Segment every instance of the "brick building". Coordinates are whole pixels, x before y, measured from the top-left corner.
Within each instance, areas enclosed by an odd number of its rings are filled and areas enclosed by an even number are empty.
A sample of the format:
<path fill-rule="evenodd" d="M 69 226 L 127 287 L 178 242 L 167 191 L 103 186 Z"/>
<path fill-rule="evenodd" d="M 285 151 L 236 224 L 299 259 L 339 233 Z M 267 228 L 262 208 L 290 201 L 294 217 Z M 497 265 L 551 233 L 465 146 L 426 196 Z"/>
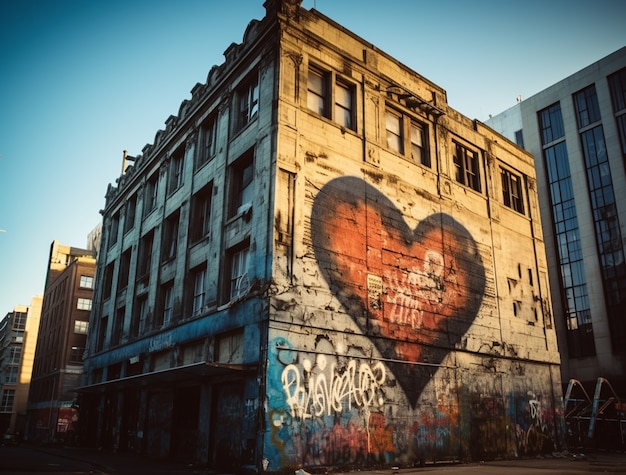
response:
<path fill-rule="evenodd" d="M 241 42 L 226 49 L 224 64 L 211 68 L 205 84 L 199 84 L 139 156 L 124 155 L 124 173 L 106 192 L 101 245 L 81 401 L 81 422 L 87 444 L 202 462 L 223 470 L 247 467 L 272 472 L 307 466 L 371 467 L 377 464 L 411 464 L 424 459 L 474 459 L 532 454 L 561 446 L 559 357 L 553 323 L 532 156 L 496 132 L 450 108 L 442 89 L 315 10 L 304 10 L 296 0 L 268 0 L 264 20 L 250 22 Z"/>
<path fill-rule="evenodd" d="M 74 389 L 80 385 L 83 368 L 82 360 L 86 345 L 90 313 L 92 305 L 93 289 L 96 265 L 96 251 L 76 248 L 53 241 L 51 245 L 47 270 L 39 330 L 32 371 L 32 378 L 28 395 L 28 421 L 25 436 L 29 441 L 46 442 L 61 440 L 67 443 L 73 442 L 78 414 Z"/>

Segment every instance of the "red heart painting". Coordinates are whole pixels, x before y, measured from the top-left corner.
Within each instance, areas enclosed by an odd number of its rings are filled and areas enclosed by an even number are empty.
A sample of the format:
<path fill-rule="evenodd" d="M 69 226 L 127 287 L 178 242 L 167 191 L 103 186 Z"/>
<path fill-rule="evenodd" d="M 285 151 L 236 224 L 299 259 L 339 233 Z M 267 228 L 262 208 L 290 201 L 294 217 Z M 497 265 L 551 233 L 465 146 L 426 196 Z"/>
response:
<path fill-rule="evenodd" d="M 437 366 L 465 333 L 473 321 L 482 301 L 485 284 L 484 268 L 475 242 L 468 230 L 450 216 L 442 213 L 433 214 L 422 220 L 413 231 L 409 228 L 402 214 L 388 198 L 371 185 L 356 177 L 341 177 L 331 181 L 321 189 L 314 201 L 311 220 L 313 244 L 319 266 L 332 291 L 365 334 L 370 336 L 412 402 L 416 401 L 430 375 L 432 368 Z"/>

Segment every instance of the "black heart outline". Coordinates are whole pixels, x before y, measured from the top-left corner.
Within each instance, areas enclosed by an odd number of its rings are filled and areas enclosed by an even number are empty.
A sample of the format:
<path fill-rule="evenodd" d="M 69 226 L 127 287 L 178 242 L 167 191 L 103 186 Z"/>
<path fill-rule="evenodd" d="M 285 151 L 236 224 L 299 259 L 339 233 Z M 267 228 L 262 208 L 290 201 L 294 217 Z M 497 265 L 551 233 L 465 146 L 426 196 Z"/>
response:
<path fill-rule="evenodd" d="M 365 335 L 369 336 L 382 355 L 410 402 L 414 406 L 433 373 L 464 335 L 472 324 L 481 305 L 485 287 L 485 270 L 475 241 L 467 229 L 451 216 L 444 213 L 436 213 L 422 220 L 413 231 L 409 228 L 402 214 L 388 197 L 361 178 L 346 176 L 330 180 L 315 196 L 311 214 L 311 233 L 315 256 L 322 274 L 330 289 Z M 377 333 L 369 322 L 367 304 L 360 296 L 351 292 L 336 264 L 336 255 L 332 248 L 333 237 L 325 231 L 324 226 L 339 204 L 348 204 L 354 209 L 363 206 L 373 208 L 385 222 L 397 225 L 394 229 L 406 242 L 420 242 L 423 236 L 436 229 L 441 230 L 442 236 L 452 236 L 460 248 L 455 256 L 461 271 L 468 274 L 468 299 L 463 313 L 446 320 L 445 331 L 438 332 L 438 337 L 423 345 L 428 347 L 425 360 L 414 364 L 402 361 L 395 348 L 396 341 Z"/>

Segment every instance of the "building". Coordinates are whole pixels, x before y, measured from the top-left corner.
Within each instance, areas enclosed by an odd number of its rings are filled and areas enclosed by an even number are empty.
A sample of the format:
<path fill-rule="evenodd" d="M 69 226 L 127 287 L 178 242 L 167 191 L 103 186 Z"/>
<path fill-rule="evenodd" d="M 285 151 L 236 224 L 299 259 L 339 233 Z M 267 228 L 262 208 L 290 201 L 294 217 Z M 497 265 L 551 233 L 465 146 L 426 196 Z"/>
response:
<path fill-rule="evenodd" d="M 560 427 L 561 381 L 532 156 L 509 140 L 451 108 L 442 89 L 315 10 L 305 10 L 297 0 L 269 0 L 264 20 L 250 22 L 241 44 L 232 44 L 225 52 L 225 63 L 210 70 L 205 84 L 199 84 L 139 156 L 124 155 L 123 175 L 107 189 L 95 292 L 81 398 L 81 426 L 86 444 L 205 463 L 218 469 L 277 472 L 305 466 L 369 467 L 380 464 L 409 465 L 424 460 L 465 460 L 531 454 L 562 447 Z"/>
<path fill-rule="evenodd" d="M 13 311 L 8 313 L 0 323 L 0 435 L 9 434 L 13 435 L 24 434 L 26 421 L 27 401 L 40 320 L 42 297 L 32 297 L 30 306 L 16 306 Z"/>
<path fill-rule="evenodd" d="M 566 386 L 571 378 L 579 381 L 592 396 L 599 377 L 609 380 L 614 391 L 626 397 L 626 264 L 624 260 L 624 243 L 626 219 L 626 197 L 622 191 L 626 189 L 626 46 L 487 121 L 493 128 L 522 145 L 535 156 L 539 194 L 549 266 L 556 328 L 562 360 L 562 375 Z"/>
<path fill-rule="evenodd" d="M 53 241 L 51 245 L 43 298 L 43 306 L 28 398 L 28 426 L 24 436 L 30 441 L 41 442 L 62 441 L 66 443 L 73 443 L 78 413 L 74 389 L 80 385 L 83 368 L 82 360 L 86 345 L 90 313 L 92 305 L 94 279 L 96 266 L 95 251 L 76 248 Z"/>
<path fill-rule="evenodd" d="M 620 402 L 626 395 L 626 267 L 624 259 L 626 198 L 621 190 L 626 189 L 626 46 L 488 120 L 488 124 L 530 151 L 535 157 L 538 188 L 544 228 L 557 336 L 562 357 L 562 375 L 565 392 L 565 413 L 571 445 L 578 445 L 625 448 L 626 406 Z"/>

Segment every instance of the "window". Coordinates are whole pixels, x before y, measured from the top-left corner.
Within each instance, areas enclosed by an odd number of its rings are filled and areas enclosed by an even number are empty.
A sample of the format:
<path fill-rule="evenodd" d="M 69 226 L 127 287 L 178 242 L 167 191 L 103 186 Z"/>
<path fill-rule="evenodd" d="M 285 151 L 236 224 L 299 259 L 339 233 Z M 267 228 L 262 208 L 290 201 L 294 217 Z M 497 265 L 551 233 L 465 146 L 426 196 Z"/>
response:
<path fill-rule="evenodd" d="M 164 226 L 162 242 L 162 261 L 173 259 L 176 255 L 178 237 L 179 215 L 179 210 L 168 217 L 165 221 L 163 226 Z"/>
<path fill-rule="evenodd" d="M 118 210 L 111 218 L 110 223 L 109 243 L 111 247 L 118 242 L 118 238 L 119 226 L 120 214 Z"/>
<path fill-rule="evenodd" d="M 139 245 L 138 265 L 137 270 L 137 275 L 139 279 L 149 278 L 151 266 L 154 235 L 154 231 L 150 231 L 145 235 L 141 239 Z"/>
<path fill-rule="evenodd" d="M 196 169 L 200 167 L 214 157 L 217 151 L 217 112 L 205 120 L 201 126 L 200 135 L 201 146 L 197 156 Z"/>
<path fill-rule="evenodd" d="M 69 360 L 72 363 L 81 363 L 83 362 L 82 357 L 85 348 L 73 346 L 72 345 L 70 353 Z"/>
<path fill-rule="evenodd" d="M 213 188 L 211 182 L 199 191 L 192 197 L 191 206 L 190 235 L 190 241 L 194 243 L 208 236 L 210 232 L 211 210 Z"/>
<path fill-rule="evenodd" d="M 478 192 L 481 192 L 481 185 L 479 171 L 478 153 L 458 143 L 454 143 L 454 153 L 453 160 L 456 172 L 455 175 L 456 181 Z"/>
<path fill-rule="evenodd" d="M 577 115 L 578 127 L 583 128 L 588 126 L 593 123 L 600 121 L 601 117 L 600 114 L 599 105 L 596 93 L 595 86 L 592 85 L 573 95 Z"/>
<path fill-rule="evenodd" d="M 314 112 L 335 122 L 348 129 L 355 130 L 355 90 L 354 86 L 339 78 L 333 73 L 325 71 L 319 68 L 313 66 L 309 68 L 307 82 L 307 107 Z"/>
<path fill-rule="evenodd" d="M 13 318 L 13 330 L 25 330 L 26 326 L 27 314 L 24 312 L 15 312 Z"/>
<path fill-rule="evenodd" d="M 91 289 L 93 289 L 93 283 L 94 279 L 93 276 L 81 275 L 80 278 L 79 284 L 80 288 Z"/>
<path fill-rule="evenodd" d="M 405 153 L 403 145 L 404 141 L 403 135 L 402 116 L 392 111 L 386 111 L 386 117 L 387 147 L 401 154 Z"/>
<path fill-rule="evenodd" d="M 144 194 L 144 215 L 148 214 L 155 209 L 156 209 L 158 197 L 158 184 L 159 172 L 157 172 L 147 179 Z"/>
<path fill-rule="evenodd" d="M 75 320 L 74 325 L 74 333 L 79 334 L 87 334 L 88 332 L 89 322 L 87 321 Z"/>
<path fill-rule="evenodd" d="M 417 163 L 430 167 L 430 158 L 427 152 L 425 126 L 415 121 L 399 112 L 387 109 L 385 117 L 387 147 L 396 152 L 403 155 L 409 155 L 410 159 Z"/>
<path fill-rule="evenodd" d="M 585 275 L 580 235 L 566 144 L 564 137 L 564 128 L 560 105 L 557 103 L 537 113 L 542 138 L 543 156 L 548 178 L 556 247 L 560 266 L 562 304 L 564 309 L 564 317 L 567 330 L 566 338 L 570 357 L 592 356 L 596 353 L 588 292 Z"/>
<path fill-rule="evenodd" d="M 238 88 L 236 92 L 236 102 L 237 112 L 235 128 L 235 133 L 241 130 L 257 116 L 259 107 L 259 94 L 258 73 L 255 73 Z"/>
<path fill-rule="evenodd" d="M 13 407 L 15 395 L 15 390 L 11 389 L 4 389 L 2 393 L 2 398 L 0 401 L 0 412 L 13 412 Z"/>
<path fill-rule="evenodd" d="M 129 281 L 129 277 L 131 260 L 132 248 L 129 248 L 121 255 L 120 260 L 120 265 L 118 277 L 118 291 L 123 289 L 127 287 Z"/>
<path fill-rule="evenodd" d="M 108 264 L 105 268 L 104 277 L 104 282 L 103 295 L 104 299 L 110 298 L 112 290 L 113 279 L 114 271 L 114 262 Z"/>
<path fill-rule="evenodd" d="M 196 316 L 202 313 L 204 309 L 206 297 L 206 278 L 207 274 L 205 265 L 192 271 L 193 279 L 193 291 L 192 312 L 192 316 Z"/>
<path fill-rule="evenodd" d="M 573 95 L 578 120 L 579 132 L 587 175 L 588 191 L 594 219 L 596 240 L 606 298 L 606 309 L 612 342 L 617 351 L 624 351 L 622 343 L 626 337 L 626 327 L 623 323 L 623 317 L 626 310 L 626 270 L 623 265 L 624 260 L 623 242 L 619 217 L 617 210 L 617 202 L 599 109 L 598 99 L 595 90 L 596 86 L 592 85 Z"/>
<path fill-rule="evenodd" d="M 123 332 L 126 309 L 125 305 L 121 307 L 119 307 L 116 312 L 113 331 L 111 337 L 111 345 L 118 345 L 121 341 L 121 339 Z"/>
<path fill-rule="evenodd" d="M 4 377 L 5 384 L 16 384 L 18 381 L 19 371 L 19 367 L 17 366 L 6 366 L 5 369 L 6 376 Z"/>
<path fill-rule="evenodd" d="M 14 346 L 10 348 L 9 353 L 8 362 L 7 360 L 6 364 L 14 364 L 18 365 L 20 363 L 22 354 L 22 348 L 18 346 Z"/>
<path fill-rule="evenodd" d="M 248 258 L 249 250 L 247 246 L 245 248 L 233 251 L 231 254 L 230 265 L 230 271 L 229 294 L 231 300 L 239 297 L 243 295 L 248 291 L 249 281 L 247 273 L 248 265 Z"/>
<path fill-rule="evenodd" d="M 146 328 L 146 322 L 148 315 L 149 308 L 148 305 L 148 300 L 146 295 L 143 295 L 139 297 L 138 296 L 135 307 L 136 311 L 133 311 L 131 317 L 130 331 L 130 335 L 133 339 L 139 336 L 141 330 Z"/>
<path fill-rule="evenodd" d="M 158 326 L 165 326 L 169 324 L 172 320 L 173 312 L 173 280 L 167 283 L 162 285 L 161 290 L 161 303 L 160 301 L 161 311 L 159 317 L 157 321 Z"/>
<path fill-rule="evenodd" d="M 231 177 L 230 188 L 229 217 L 232 217 L 240 213 L 248 206 L 252 204 L 253 186 L 253 177 L 254 173 L 253 166 L 253 159 L 254 151 L 250 150 L 235 162 L 231 167 L 230 179 Z"/>
<path fill-rule="evenodd" d="M 619 71 L 608 77 L 610 88 L 613 107 L 614 112 L 625 111 L 626 109 L 626 68 L 624 68 Z"/>
<path fill-rule="evenodd" d="M 100 321 L 98 329 L 98 333 L 96 345 L 98 350 L 102 350 L 105 344 L 108 327 L 108 316 L 103 316 Z"/>
<path fill-rule="evenodd" d="M 84 298 L 78 298 L 77 305 L 77 309 L 80 310 L 85 310 L 90 311 L 92 307 L 92 299 Z"/>
<path fill-rule="evenodd" d="M 353 88 L 345 83 L 339 81 L 336 83 L 335 96 L 335 113 L 334 120 L 342 126 L 348 129 L 354 129 L 353 119 L 354 104 L 353 106 L 354 97 Z"/>
<path fill-rule="evenodd" d="M 172 193 L 181 187 L 183 183 L 183 174 L 184 152 L 184 146 L 181 146 L 178 150 L 171 155 L 168 167 L 168 184 L 167 189 L 168 195 Z"/>
<path fill-rule="evenodd" d="M 625 68 L 608 77 L 611 94 L 612 103 L 622 150 L 623 160 L 626 165 L 626 68 Z"/>
<path fill-rule="evenodd" d="M 124 228 L 124 234 L 131 230 L 134 226 L 136 213 L 136 202 L 137 198 L 136 195 L 131 196 L 126 203 L 125 213 Z"/>
<path fill-rule="evenodd" d="M 507 170 L 501 168 L 501 174 L 503 197 L 504 204 L 509 207 L 520 213 L 524 214 L 524 208 L 522 190 L 522 179 L 519 175 L 514 174 Z"/>

